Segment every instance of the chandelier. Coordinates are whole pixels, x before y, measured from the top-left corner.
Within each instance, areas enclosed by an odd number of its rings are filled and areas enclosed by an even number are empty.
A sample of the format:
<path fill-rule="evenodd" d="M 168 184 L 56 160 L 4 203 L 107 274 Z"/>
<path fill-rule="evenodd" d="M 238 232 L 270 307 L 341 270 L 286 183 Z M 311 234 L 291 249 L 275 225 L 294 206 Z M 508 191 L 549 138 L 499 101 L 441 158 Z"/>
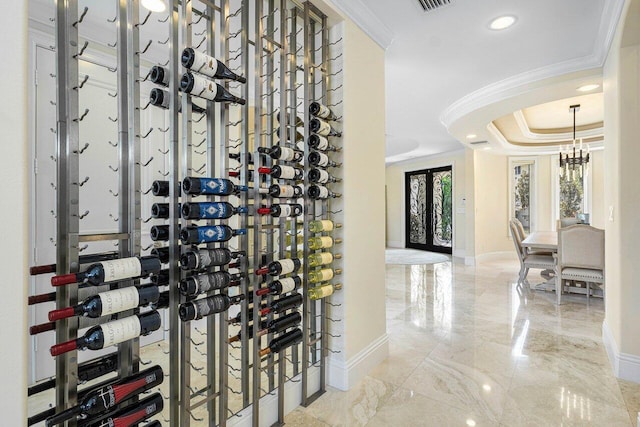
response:
<path fill-rule="evenodd" d="M 573 112 L 573 149 L 567 148 L 568 152 L 563 155 L 561 146 L 559 156 L 560 175 L 565 177 L 575 179 L 577 172 L 581 178 L 583 175 L 588 173 L 588 165 L 590 158 L 589 148 L 587 144 L 586 148 L 586 152 L 583 156 L 583 142 L 581 138 L 577 148 L 576 144 L 576 113 L 580 108 L 580 104 L 572 105 L 568 108 Z"/>

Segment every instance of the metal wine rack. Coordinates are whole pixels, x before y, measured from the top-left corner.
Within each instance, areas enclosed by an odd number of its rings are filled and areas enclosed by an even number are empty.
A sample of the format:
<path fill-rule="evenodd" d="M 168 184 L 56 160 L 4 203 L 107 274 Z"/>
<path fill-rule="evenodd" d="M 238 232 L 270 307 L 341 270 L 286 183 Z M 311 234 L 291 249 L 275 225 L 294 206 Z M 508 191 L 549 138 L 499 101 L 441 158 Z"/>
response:
<path fill-rule="evenodd" d="M 167 342 L 140 348 L 139 338 L 117 346 L 119 378 L 133 374 L 151 362 L 163 365 L 166 380 L 161 389 L 166 409 L 155 418 L 170 426 L 223 426 L 237 422 L 236 417 L 250 417 L 253 425 L 283 425 L 286 405 L 285 384 L 296 383 L 301 396 L 292 398 L 306 407 L 325 392 L 330 339 L 338 336 L 340 306 L 331 302 L 331 297 L 315 300 L 309 299 L 309 246 L 311 221 L 321 219 L 342 220 L 340 199 L 314 200 L 308 196 L 311 149 L 306 142 L 311 135 L 309 106 L 314 100 L 330 107 L 337 116 L 341 111 L 341 40 L 331 34 L 327 17 L 311 3 L 288 0 L 168 0 L 167 12 L 151 12 L 140 7 L 139 0 L 114 0 L 116 15 L 108 20 L 117 35 L 116 41 L 94 41 L 82 21 L 91 8 L 79 9 L 78 0 L 57 0 L 55 18 L 57 99 L 56 274 L 80 271 L 79 254 L 82 242 L 104 241 L 117 245 L 120 257 L 147 255 L 154 246 L 146 240 L 145 224 L 168 225 L 169 275 L 169 302 L 163 326 Z M 112 233 L 81 234 L 81 198 L 81 128 L 89 110 L 81 111 L 79 95 L 84 84 L 77 67 L 88 46 L 112 53 L 116 66 L 107 67 L 117 80 L 117 94 L 109 93 L 117 102 L 117 116 L 107 118 L 117 126 L 118 164 L 107 165 L 118 178 L 118 189 L 107 196 L 118 199 L 118 215 L 110 215 L 119 228 Z M 180 268 L 178 259 L 187 246 L 180 243 L 179 229 L 193 225 L 226 225 L 248 231 L 224 243 L 211 243 L 205 246 L 245 252 L 238 269 L 243 275 L 240 286 L 216 291 L 224 295 L 244 294 L 245 300 L 225 312 L 187 323 L 178 317 L 178 306 L 186 301 L 176 285 L 189 274 Z M 260 299 L 254 292 L 270 280 L 253 272 L 275 260 L 295 257 L 302 250 L 301 281 L 302 307 L 302 343 L 263 357 L 259 354 L 278 334 L 256 335 L 262 322 Z M 208 101 L 179 91 L 180 77 L 186 70 L 181 63 L 181 53 L 186 46 L 215 57 L 248 82 L 217 80 L 226 90 L 247 101 L 244 105 Z M 224 177 L 249 190 L 224 198 L 208 196 L 208 201 L 223 200 L 250 210 L 225 220 L 182 220 L 178 205 L 192 200 L 180 187 L 185 177 Z M 279 203 L 264 190 L 280 180 L 258 172 L 258 168 L 277 165 L 295 166 L 304 170 L 302 202 L 305 211 L 297 219 L 257 215 L 257 208 Z M 76 405 L 78 393 L 78 352 L 71 352 L 56 358 L 55 412 Z M 170 102 L 163 122 L 142 126 L 141 112 L 154 107 L 144 100 L 151 87 L 148 71 L 153 64 L 168 69 Z M 143 169 L 162 162 L 165 168 L 154 175 L 169 181 L 169 219 L 153 221 L 141 206 L 153 199 Z M 305 159 L 300 164 L 271 159 L 258 150 L 279 145 L 303 150 Z M 79 328 L 102 322 L 73 318 L 56 323 L 56 342 L 77 338 Z M 56 288 L 56 308 L 68 307 L 79 302 L 78 285 Z M 141 158 L 141 150 L 152 133 L 165 142 L 150 158 Z M 111 287 L 138 285 L 140 280 L 128 280 Z M 341 151 L 326 152 L 339 164 Z M 329 172 L 340 181 L 341 169 L 337 166 Z M 207 107 L 205 113 L 194 112 L 194 104 Z M 338 194 L 340 183 L 325 184 Z M 230 345 L 229 337 L 240 333 L 240 340 Z M 331 137 L 331 145 L 340 146 L 340 137 Z M 264 300 L 268 304 L 281 297 L 268 295 Z M 240 325 L 228 322 L 239 313 Z M 303 119 L 304 129 L 297 126 L 296 117 Z M 340 260 L 335 259 L 330 268 L 339 268 Z M 266 406 L 277 400 L 277 411 Z M 303 137 L 302 146 L 296 143 L 299 132 Z M 325 250 L 339 252 L 339 244 Z M 340 129 L 340 118 L 331 125 Z M 340 230 L 332 231 L 333 238 L 339 237 Z M 129 316 L 138 309 L 117 315 Z M 272 312 L 264 320 L 274 320 Z"/>

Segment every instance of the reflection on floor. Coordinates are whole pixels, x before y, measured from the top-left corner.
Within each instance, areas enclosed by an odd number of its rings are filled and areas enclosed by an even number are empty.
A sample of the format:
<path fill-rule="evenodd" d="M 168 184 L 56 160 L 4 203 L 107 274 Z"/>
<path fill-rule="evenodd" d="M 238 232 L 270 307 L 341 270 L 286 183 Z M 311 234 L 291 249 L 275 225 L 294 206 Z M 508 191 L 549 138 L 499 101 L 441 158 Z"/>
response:
<path fill-rule="evenodd" d="M 347 393 L 331 389 L 310 407 L 297 409 L 285 419 L 288 426 L 521 426 L 571 426 L 575 425 L 634 426 L 640 406 L 640 385 L 616 380 L 612 373 L 601 339 L 601 329 L 604 313 L 602 300 L 592 298 L 588 307 L 584 297 L 570 296 L 560 308 L 554 305 L 554 293 L 526 292 L 515 285 L 519 266 L 510 260 L 471 267 L 449 262 L 431 265 L 387 265 L 387 325 L 390 342 L 390 356 L 356 387 Z"/>

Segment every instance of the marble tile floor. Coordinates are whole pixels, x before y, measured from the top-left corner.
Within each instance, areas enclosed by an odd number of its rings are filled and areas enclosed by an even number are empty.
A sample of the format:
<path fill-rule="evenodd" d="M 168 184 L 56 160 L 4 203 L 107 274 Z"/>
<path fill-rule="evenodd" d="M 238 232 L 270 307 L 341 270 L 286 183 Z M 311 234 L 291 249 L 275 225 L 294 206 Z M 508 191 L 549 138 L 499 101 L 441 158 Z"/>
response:
<path fill-rule="evenodd" d="M 516 285 L 518 263 L 504 260 L 471 267 L 455 262 L 426 265 L 387 265 L 387 325 L 391 355 L 359 384 L 348 392 L 331 389 L 308 408 L 297 408 L 285 420 L 288 426 L 573 426 L 635 426 L 640 404 L 640 385 L 619 380 L 613 376 L 601 338 L 601 327 L 604 316 L 603 300 L 592 298 L 588 304 L 584 296 L 568 296 L 564 305 L 558 307 L 554 304 L 555 294 L 523 289 Z M 537 280 L 533 271 L 529 277 L 531 283 Z"/>

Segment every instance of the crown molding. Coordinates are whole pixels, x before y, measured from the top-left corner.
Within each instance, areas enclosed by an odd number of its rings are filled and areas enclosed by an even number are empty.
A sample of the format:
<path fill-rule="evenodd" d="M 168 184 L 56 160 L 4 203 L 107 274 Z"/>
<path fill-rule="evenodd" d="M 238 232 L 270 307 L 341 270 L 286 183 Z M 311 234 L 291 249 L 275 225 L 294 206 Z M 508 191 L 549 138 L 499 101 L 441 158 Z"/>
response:
<path fill-rule="evenodd" d="M 333 5 L 342 13 L 354 22 L 359 27 L 381 47 L 385 50 L 391 45 L 394 35 L 390 29 L 360 0 L 334 0 Z"/>
<path fill-rule="evenodd" d="M 608 0 L 604 2 L 604 7 L 593 51 L 590 55 L 572 59 L 521 73 L 483 87 L 459 99 L 444 110 L 440 116 L 440 120 L 447 130 L 456 121 L 475 110 L 511 97 L 521 95 L 529 90 L 528 85 L 561 75 L 593 69 L 602 69 L 607 57 L 624 6 L 625 0 Z"/>
<path fill-rule="evenodd" d="M 522 110 L 516 110 L 513 114 L 515 120 L 521 133 L 525 138 L 539 142 L 556 142 L 568 140 L 573 140 L 573 132 L 547 133 L 535 133 L 530 127 Z M 597 128 L 586 130 L 576 130 L 576 139 L 584 138 L 601 137 L 604 133 L 603 127 L 597 127 Z"/>

